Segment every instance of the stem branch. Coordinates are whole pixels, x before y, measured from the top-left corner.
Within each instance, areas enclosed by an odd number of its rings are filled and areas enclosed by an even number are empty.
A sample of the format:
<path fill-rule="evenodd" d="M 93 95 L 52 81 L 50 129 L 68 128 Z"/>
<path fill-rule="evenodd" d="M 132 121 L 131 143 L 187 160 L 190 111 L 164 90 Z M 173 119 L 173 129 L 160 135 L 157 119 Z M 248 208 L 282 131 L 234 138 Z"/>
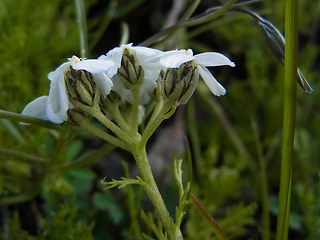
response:
<path fill-rule="evenodd" d="M 178 240 L 183 238 L 182 234 L 179 228 L 176 228 L 174 223 L 168 211 L 159 191 L 152 173 L 151 167 L 149 163 L 145 148 L 145 145 L 139 145 L 136 149 L 132 151 L 132 153 L 135 159 L 140 173 L 142 178 L 147 184 L 145 185 L 145 189 L 155 209 L 157 214 L 161 221 L 167 233 L 170 240 Z"/>

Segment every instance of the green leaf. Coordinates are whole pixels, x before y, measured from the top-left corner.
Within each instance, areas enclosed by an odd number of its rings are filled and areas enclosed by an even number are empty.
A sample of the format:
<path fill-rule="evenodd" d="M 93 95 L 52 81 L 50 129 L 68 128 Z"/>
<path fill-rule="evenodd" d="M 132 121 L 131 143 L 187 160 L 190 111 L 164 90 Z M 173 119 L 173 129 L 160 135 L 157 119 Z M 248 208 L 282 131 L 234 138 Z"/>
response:
<path fill-rule="evenodd" d="M 106 192 L 99 192 L 94 194 L 93 198 L 93 202 L 96 208 L 102 210 L 108 211 L 110 215 L 112 220 L 116 222 L 120 222 L 123 218 L 124 217 L 120 207 L 117 204 L 114 199 L 112 195 L 109 191 L 104 191 Z"/>
<path fill-rule="evenodd" d="M 68 160 L 69 162 L 74 160 L 79 154 L 82 149 L 83 149 L 83 142 L 80 140 L 75 140 L 77 141 L 73 141 L 68 147 Z"/>
<path fill-rule="evenodd" d="M 88 169 L 79 169 L 77 170 L 73 170 L 66 173 L 66 176 L 69 181 L 74 188 L 75 193 L 82 193 L 89 190 L 92 187 L 94 179 L 95 179 L 96 175 L 94 172 Z"/>

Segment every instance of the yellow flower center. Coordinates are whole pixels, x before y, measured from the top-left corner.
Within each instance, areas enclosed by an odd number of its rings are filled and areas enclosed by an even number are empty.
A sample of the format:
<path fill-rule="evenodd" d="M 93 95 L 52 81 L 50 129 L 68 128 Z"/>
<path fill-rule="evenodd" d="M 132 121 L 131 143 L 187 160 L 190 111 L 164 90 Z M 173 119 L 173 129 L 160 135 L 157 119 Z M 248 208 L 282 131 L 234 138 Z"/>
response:
<path fill-rule="evenodd" d="M 77 56 L 73 55 L 72 58 L 68 58 L 69 61 L 74 61 L 72 62 L 77 63 L 81 61 Z"/>
<path fill-rule="evenodd" d="M 190 49 L 187 50 L 183 49 L 179 51 L 181 52 L 181 53 L 193 56 L 193 51 Z"/>

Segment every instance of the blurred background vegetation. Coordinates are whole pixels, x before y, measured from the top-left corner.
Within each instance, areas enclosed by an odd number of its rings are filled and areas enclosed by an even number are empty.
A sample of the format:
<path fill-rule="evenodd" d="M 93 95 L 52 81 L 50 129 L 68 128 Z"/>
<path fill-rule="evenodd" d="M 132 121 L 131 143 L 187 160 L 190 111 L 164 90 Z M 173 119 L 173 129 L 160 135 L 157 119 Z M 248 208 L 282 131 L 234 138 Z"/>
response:
<path fill-rule="evenodd" d="M 276 224 L 281 147 L 283 67 L 270 50 L 257 24 L 247 15 L 231 11 L 214 21 L 201 25 L 179 30 L 167 40 L 155 46 L 163 50 L 190 48 L 196 53 L 207 51 L 216 51 L 224 54 L 237 64 L 235 68 L 214 68 L 213 73 L 227 90 L 227 94 L 219 98 L 213 96 L 204 84 L 199 84 L 194 97 L 157 131 L 149 145 L 149 155 L 163 195 L 173 213 L 177 200 L 177 191 L 170 172 L 173 156 L 185 156 L 184 134 L 189 138 L 194 164 L 192 191 L 207 210 L 218 222 L 230 239 L 261 239 L 267 230 L 266 216 L 270 216 L 271 239 L 274 238 Z M 74 130 L 65 124 L 60 132 L 32 126 L 23 126 L 8 120 L 0 119 L 0 218 L 2 239 L 49 239 L 107 239 L 134 239 L 133 234 L 141 210 L 132 215 L 132 205 L 128 200 L 133 199 L 146 211 L 152 207 L 138 188 L 102 191 L 101 181 L 106 175 L 108 179 L 137 174 L 133 160 L 129 155 L 108 145 L 87 133 Z M 46 75 L 74 54 L 79 55 L 79 38 L 74 1 L 0 0 L 0 109 L 20 113 L 28 102 L 39 96 L 48 94 L 49 82 Z M 294 163 L 293 170 L 292 208 L 289 239 L 320 239 L 320 166 L 319 156 L 320 136 L 319 91 L 320 85 L 319 54 L 320 6 L 319 1 L 301 0 L 299 8 L 299 65 L 315 91 L 309 95 L 298 89 Z M 97 57 L 118 46 L 122 35 L 122 26 L 129 26 L 129 41 L 137 45 L 165 27 L 176 23 L 194 1 L 144 0 L 85 0 L 88 29 L 89 57 Z M 183 224 L 183 231 L 186 239 L 215 239 L 214 235 L 191 202 Z M 253 1 L 246 6 L 269 20 L 282 31 L 284 27 L 284 1 Z M 212 7 L 222 5 L 226 1 L 202 0 L 194 14 L 199 14 Z M 125 174 L 123 162 L 127 164 L 129 171 Z M 142 231 L 148 232 L 147 227 L 142 223 Z M 65 139 L 65 145 L 60 144 L 61 138 Z"/>

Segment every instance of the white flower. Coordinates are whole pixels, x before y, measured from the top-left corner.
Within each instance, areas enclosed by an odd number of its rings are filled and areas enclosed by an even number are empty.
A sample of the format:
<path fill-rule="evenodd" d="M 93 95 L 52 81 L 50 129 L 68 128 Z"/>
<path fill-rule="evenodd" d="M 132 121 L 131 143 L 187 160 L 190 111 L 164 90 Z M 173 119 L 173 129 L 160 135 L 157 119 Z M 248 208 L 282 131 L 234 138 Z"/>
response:
<path fill-rule="evenodd" d="M 156 65 L 146 62 L 149 58 L 163 53 L 162 51 L 155 49 L 146 47 L 136 46 L 132 46 L 132 43 L 124 45 L 115 48 L 111 50 L 105 55 L 100 56 L 98 59 L 109 60 L 114 62 L 114 66 L 108 69 L 106 73 L 112 80 L 114 85 L 113 90 L 117 92 L 121 97 L 123 101 L 132 102 L 132 97 L 131 92 L 124 87 L 115 75 L 121 66 L 121 61 L 124 49 L 128 49 L 133 50 L 135 55 L 139 61 L 140 64 L 144 71 L 144 80 L 143 84 L 141 88 L 140 96 L 140 100 L 141 104 L 146 104 L 150 100 L 149 93 L 153 91 L 157 86 L 156 82 L 161 69 Z"/>
<path fill-rule="evenodd" d="M 48 120 L 54 123 L 59 124 L 67 120 L 67 110 L 73 108 L 72 104 L 69 102 L 64 79 L 64 73 L 70 65 L 74 70 L 86 70 L 92 74 L 93 78 L 100 90 L 103 96 L 107 96 L 110 92 L 113 84 L 111 80 L 105 73 L 108 69 L 114 65 L 114 63 L 110 61 L 104 60 L 89 59 L 81 61 L 78 57 L 74 56 L 68 59 L 68 62 L 61 64 L 55 71 L 48 73 L 48 79 L 51 80 L 49 96 L 42 96 L 34 100 L 27 105 L 22 112 L 23 115 L 31 116 L 45 120 Z"/>
<path fill-rule="evenodd" d="M 226 92 L 225 88 L 218 82 L 206 67 L 219 66 L 228 65 L 233 67 L 236 65 L 222 54 L 214 52 L 210 52 L 198 54 L 194 56 L 192 50 L 188 49 L 189 50 L 174 50 L 161 53 L 148 59 L 147 63 L 155 66 L 158 64 L 164 68 L 178 68 L 182 64 L 190 61 L 194 61 L 198 64 L 197 68 L 198 68 L 199 73 L 209 88 L 215 96 L 220 96 L 225 94 Z"/>

